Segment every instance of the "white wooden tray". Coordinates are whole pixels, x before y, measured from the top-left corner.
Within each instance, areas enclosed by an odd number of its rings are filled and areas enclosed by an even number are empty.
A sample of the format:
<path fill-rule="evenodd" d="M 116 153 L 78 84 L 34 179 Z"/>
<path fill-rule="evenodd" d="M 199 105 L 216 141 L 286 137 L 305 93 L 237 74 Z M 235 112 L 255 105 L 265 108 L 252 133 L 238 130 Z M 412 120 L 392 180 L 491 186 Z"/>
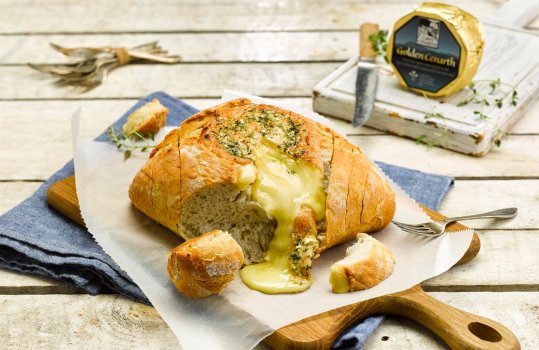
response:
<path fill-rule="evenodd" d="M 539 36 L 492 20 L 484 23 L 485 35 L 485 47 L 482 61 L 474 81 L 498 79 L 515 87 L 518 93 L 518 101 L 516 106 L 512 106 L 508 97 L 500 109 L 495 104 L 487 105 L 470 104 L 463 106 L 457 106 L 459 102 L 468 99 L 472 94 L 470 90 L 466 89 L 445 98 L 429 99 L 401 87 L 396 77 L 388 74 L 386 69 L 380 70 L 375 106 L 370 118 L 365 125 L 394 134 L 414 139 L 419 139 L 441 147 L 476 156 L 484 156 L 501 137 L 516 123 L 539 94 Z M 322 114 L 351 121 L 354 113 L 356 68 L 357 57 L 353 57 L 314 87 L 313 94 L 313 109 Z M 528 10 L 522 8 L 521 1 L 516 1 L 511 8 L 518 8 L 519 13 L 528 13 L 537 12 L 538 3 L 527 2 Z M 521 16 L 514 14 L 513 24 L 520 25 Z M 483 92 L 486 96 L 491 88 L 486 85 L 482 85 Z M 500 9 L 500 13 L 507 15 L 507 10 Z M 439 116 L 433 118 L 434 112 Z M 481 119 L 478 112 L 483 114 Z"/>

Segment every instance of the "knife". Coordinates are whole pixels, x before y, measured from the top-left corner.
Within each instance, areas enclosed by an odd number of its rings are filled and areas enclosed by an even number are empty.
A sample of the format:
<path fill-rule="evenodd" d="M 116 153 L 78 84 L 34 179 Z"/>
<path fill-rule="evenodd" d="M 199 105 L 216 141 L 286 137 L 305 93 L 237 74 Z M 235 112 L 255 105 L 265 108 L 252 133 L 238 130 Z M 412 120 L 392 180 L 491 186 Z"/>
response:
<path fill-rule="evenodd" d="M 375 34 L 379 31 L 379 26 L 374 23 L 363 23 L 360 27 L 360 45 L 359 60 L 357 64 L 356 93 L 356 102 L 353 121 L 353 127 L 360 127 L 369 117 L 372 111 L 374 104 L 378 77 L 377 76 L 377 66 L 375 63 L 376 54 L 369 39 L 369 36 Z"/>

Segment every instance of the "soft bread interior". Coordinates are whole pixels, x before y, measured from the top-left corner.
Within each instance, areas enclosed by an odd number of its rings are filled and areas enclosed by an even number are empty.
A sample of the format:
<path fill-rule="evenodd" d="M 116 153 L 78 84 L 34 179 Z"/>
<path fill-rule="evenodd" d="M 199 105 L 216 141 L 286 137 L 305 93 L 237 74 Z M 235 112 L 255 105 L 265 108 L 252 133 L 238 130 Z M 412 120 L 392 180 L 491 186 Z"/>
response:
<path fill-rule="evenodd" d="M 372 249 L 373 244 L 377 241 L 375 239 L 366 234 L 360 234 L 355 244 L 347 248 L 346 253 L 344 258 L 337 263 L 344 265 L 348 265 L 354 263 L 360 263 L 364 261 L 369 258 L 369 254 Z"/>
<path fill-rule="evenodd" d="M 242 248 L 245 255 L 245 260 L 247 264 L 264 261 L 265 253 L 272 238 L 276 225 L 276 221 L 268 217 L 258 202 L 251 200 L 247 192 L 242 192 L 234 186 L 216 185 L 198 192 L 184 204 L 181 211 L 180 230 L 186 239 L 193 238 L 210 231 L 218 229 L 229 232 Z"/>

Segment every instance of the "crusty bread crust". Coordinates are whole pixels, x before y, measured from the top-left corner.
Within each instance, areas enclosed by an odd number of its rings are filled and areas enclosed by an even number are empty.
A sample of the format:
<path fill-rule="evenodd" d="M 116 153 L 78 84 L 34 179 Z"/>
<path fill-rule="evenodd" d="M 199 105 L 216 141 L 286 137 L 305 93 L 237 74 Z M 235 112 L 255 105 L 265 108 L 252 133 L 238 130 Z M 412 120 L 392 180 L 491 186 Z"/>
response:
<path fill-rule="evenodd" d="M 395 194 L 388 183 L 378 169 L 370 161 L 370 170 L 368 173 L 366 183 L 363 189 L 363 196 L 360 228 L 360 232 L 364 232 L 369 233 L 379 231 L 388 225 L 393 217 L 396 209 Z"/>
<path fill-rule="evenodd" d="M 342 278 L 346 279 L 348 286 L 348 291 L 357 291 L 370 288 L 378 284 L 392 274 L 394 270 L 395 258 L 393 253 L 386 245 L 364 233 L 358 234 L 358 242 L 354 244 L 372 244 L 371 248 L 366 256 L 361 256 L 358 260 L 345 262 L 346 258 L 335 263 L 332 267 L 332 277 L 336 279 Z M 351 251 L 354 247 L 350 247 L 347 251 L 347 257 Z M 336 285 L 332 284 L 332 288 L 335 293 Z M 338 274 L 343 276 L 334 276 Z"/>
<path fill-rule="evenodd" d="M 387 226 L 393 217 L 396 210 L 395 195 L 389 184 L 373 164 L 360 149 L 335 133 L 334 138 L 334 148 L 326 204 L 326 222 L 327 228 L 325 236 L 322 240 L 321 252 L 331 247 L 354 239 L 358 232 L 372 233 L 380 230 Z"/>
<path fill-rule="evenodd" d="M 187 241 L 170 251 L 168 258 L 168 267 L 167 269 L 169 277 L 179 291 L 191 298 L 203 298 L 220 292 L 234 279 L 236 272 L 240 269 L 244 262 L 242 250 L 236 241 L 229 234 L 219 230 L 214 230 L 191 240 Z"/>
<path fill-rule="evenodd" d="M 345 237 L 354 237 L 359 232 L 361 232 L 361 219 L 363 208 L 363 200 L 367 177 L 369 172 L 364 170 L 371 166 L 369 161 L 363 153 L 359 149 L 354 147 L 352 150 L 353 154 L 351 158 L 351 167 L 349 187 L 346 202 L 347 202 L 347 206 L 345 229 Z"/>
<path fill-rule="evenodd" d="M 151 152 L 149 160 L 145 163 L 135 176 L 129 188 L 129 196 L 135 207 L 151 218 L 155 220 L 171 230 L 177 233 L 178 229 L 177 227 L 180 216 L 180 192 L 181 186 L 180 179 L 180 164 L 178 161 L 178 129 L 175 129 L 167 135 L 163 141 Z"/>
<path fill-rule="evenodd" d="M 134 178 L 129 190 L 129 195 L 134 205 L 145 214 L 187 239 L 207 231 L 182 232 L 182 207 L 195 196 L 199 196 L 203 191 L 216 186 L 237 186 L 239 168 L 254 161 L 248 156 L 225 149 L 219 135 L 223 127 L 234 123 L 245 124 L 246 114 L 254 110 L 282 115 L 297 129 L 297 142 L 287 151 L 303 162 L 319 169 L 326 193 L 326 217 L 317 223 L 320 252 L 330 247 L 352 239 L 357 232 L 374 232 L 386 226 L 392 218 L 395 210 L 395 196 L 389 185 L 359 148 L 326 127 L 292 112 L 273 106 L 253 103 L 247 99 L 237 99 L 202 111 L 189 118 L 167 136 L 152 152 L 148 161 Z M 240 142 L 260 142 L 262 132 L 253 124 L 249 124 L 251 134 L 240 134 Z"/>
<path fill-rule="evenodd" d="M 166 125 L 166 118 L 168 113 L 168 109 L 160 104 L 159 100 L 154 99 L 150 102 L 149 102 L 129 115 L 127 122 L 123 125 L 122 130 L 126 135 L 130 135 L 136 132 L 146 136 L 149 135 L 155 135 L 160 129 Z"/>
<path fill-rule="evenodd" d="M 326 201 L 326 222 L 327 230 L 325 236 L 325 240 L 323 243 L 323 250 L 350 239 L 346 237 L 346 227 L 347 197 L 349 189 L 352 166 L 352 161 L 353 155 L 352 151 L 353 145 L 340 136 L 334 136 L 334 145 L 329 184 Z"/>

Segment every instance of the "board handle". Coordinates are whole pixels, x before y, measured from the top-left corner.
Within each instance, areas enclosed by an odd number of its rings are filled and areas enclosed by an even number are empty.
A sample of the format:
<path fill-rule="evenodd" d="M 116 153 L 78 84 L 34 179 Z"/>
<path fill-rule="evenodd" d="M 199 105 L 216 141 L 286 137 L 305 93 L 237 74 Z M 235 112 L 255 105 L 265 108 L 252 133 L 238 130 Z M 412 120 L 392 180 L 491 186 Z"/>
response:
<path fill-rule="evenodd" d="M 405 291 L 378 298 L 380 311 L 384 313 L 402 316 L 409 318 L 423 325 L 437 335 L 453 350 L 461 349 L 478 350 L 517 350 L 521 348 L 518 340 L 511 331 L 496 321 L 460 310 L 435 299 L 424 292 L 420 286 L 416 286 Z"/>

